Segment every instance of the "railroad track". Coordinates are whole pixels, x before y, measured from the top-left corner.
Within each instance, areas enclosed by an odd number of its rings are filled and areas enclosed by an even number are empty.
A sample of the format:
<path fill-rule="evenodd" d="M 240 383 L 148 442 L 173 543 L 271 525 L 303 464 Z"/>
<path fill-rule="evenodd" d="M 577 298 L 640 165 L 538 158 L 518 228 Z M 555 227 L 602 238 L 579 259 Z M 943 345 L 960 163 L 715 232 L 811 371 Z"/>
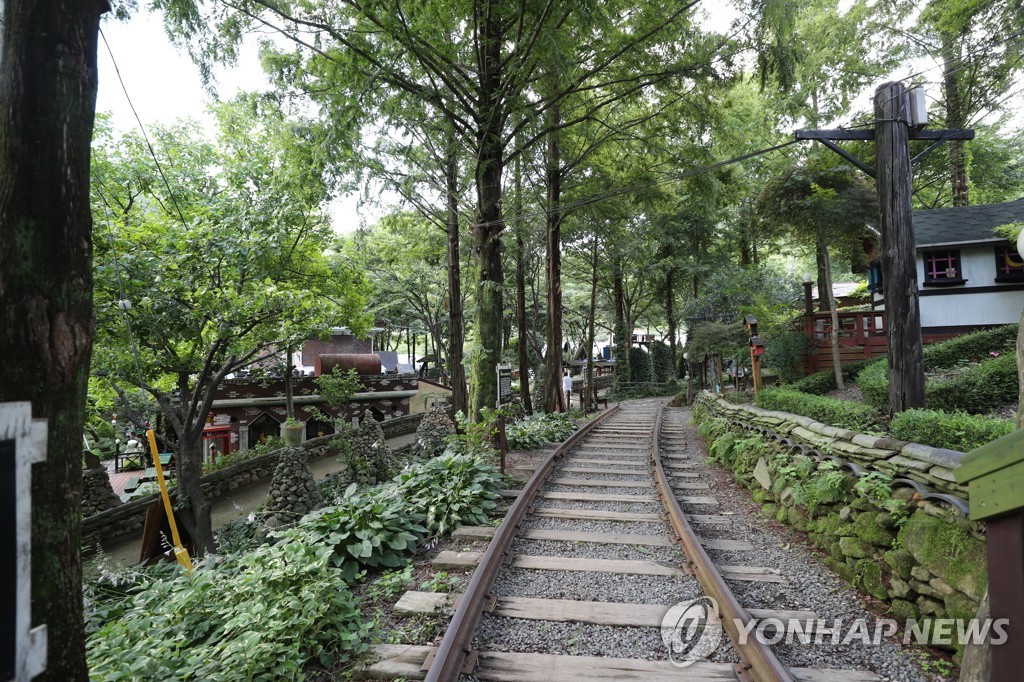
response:
<path fill-rule="evenodd" d="M 382 679 L 472 680 L 718 680 L 755 681 L 800 680 L 857 682 L 880 679 L 867 671 L 786 667 L 756 633 L 760 623 L 799 628 L 812 637 L 821 624 L 813 611 L 745 609 L 730 590 L 730 582 L 787 582 L 778 568 L 711 561 L 708 553 L 734 558 L 753 548 L 699 477 L 692 449 L 686 449 L 685 412 L 664 410 L 663 401 L 634 401 L 607 411 L 553 452 L 521 491 L 503 491 L 515 500 L 499 527 L 462 527 L 456 538 L 489 543 L 483 552 L 441 552 L 434 561 L 435 569 L 475 569 L 464 594 L 406 592 L 395 606 L 397 615 L 454 614 L 439 646 L 383 645 L 374 648 L 377 662 L 361 670 L 362 677 Z"/>

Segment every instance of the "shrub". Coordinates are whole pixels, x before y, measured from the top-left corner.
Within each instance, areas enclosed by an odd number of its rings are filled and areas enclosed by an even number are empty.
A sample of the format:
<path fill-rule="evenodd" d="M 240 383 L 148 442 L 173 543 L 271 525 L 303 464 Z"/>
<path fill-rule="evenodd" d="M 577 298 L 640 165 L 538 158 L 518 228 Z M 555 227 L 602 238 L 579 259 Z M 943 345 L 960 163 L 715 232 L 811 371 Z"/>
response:
<path fill-rule="evenodd" d="M 548 442 L 562 442 L 577 430 L 576 423 L 567 415 L 563 413 L 538 413 L 510 425 L 505 429 L 510 449 L 531 449 L 536 448 Z"/>
<path fill-rule="evenodd" d="M 799 414 L 827 424 L 853 430 L 864 431 L 878 430 L 881 419 L 877 411 L 870 407 L 859 403 L 812 395 L 786 388 L 769 388 L 758 392 L 757 403 L 762 408 Z"/>
<path fill-rule="evenodd" d="M 668 345 L 660 341 L 650 344 L 653 380 L 657 382 L 666 382 L 673 378 L 674 372 L 671 349 Z"/>
<path fill-rule="evenodd" d="M 1006 354 L 1013 354 L 1018 330 L 1016 323 L 991 329 L 979 331 L 964 335 L 942 342 L 925 346 L 923 350 L 926 369 L 933 370 L 951 368 L 964 361 L 987 358 L 991 352 Z"/>
<path fill-rule="evenodd" d="M 1016 403 L 1018 398 L 1018 379 L 1015 354 L 1002 355 L 965 368 L 956 375 L 948 379 L 940 378 L 931 378 L 926 385 L 926 403 L 930 408 L 951 411 L 960 410 L 975 413 L 981 412 L 1010 403 Z"/>
<path fill-rule="evenodd" d="M 445 455 L 408 467 L 391 480 L 398 494 L 410 510 L 425 510 L 424 524 L 429 535 L 439 535 L 449 531 L 464 523 L 480 525 L 488 520 L 487 511 L 495 507 L 501 485 L 501 476 L 497 468 L 479 458 L 465 455 Z"/>
<path fill-rule="evenodd" d="M 242 556 L 217 563 L 210 562 L 188 573 L 182 571 L 169 579 L 145 579 L 138 586 L 129 606 L 89 638 L 87 648 L 91 680 L 165 680 L 169 679 L 222 680 L 235 679 L 268 680 L 301 678 L 303 664 L 314 658 L 327 665 L 365 651 L 369 624 L 362 619 L 357 603 L 331 563 L 332 548 L 290 538 L 280 544 L 264 546 Z"/>
<path fill-rule="evenodd" d="M 654 377 L 653 368 L 650 355 L 640 347 L 630 347 L 629 351 L 630 381 L 636 383 L 654 381 Z"/>
<path fill-rule="evenodd" d="M 719 396 L 730 403 L 739 404 L 749 404 L 754 402 L 754 394 L 752 390 L 748 390 L 744 391 L 723 391 Z M 685 401 L 685 394 L 682 394 L 684 398 Z"/>
<path fill-rule="evenodd" d="M 888 368 L 886 359 L 871 362 L 857 375 L 856 382 L 860 388 L 864 402 L 881 412 L 888 412 Z"/>
<path fill-rule="evenodd" d="M 775 369 L 782 381 L 791 382 L 798 380 L 803 375 L 801 369 L 801 362 L 807 351 L 808 342 L 802 332 L 794 330 L 786 330 L 777 332 L 770 332 L 765 335 L 765 353 L 762 359 L 764 365 Z"/>
<path fill-rule="evenodd" d="M 359 491 L 357 484 L 351 484 L 338 504 L 316 511 L 302 519 L 298 527 L 284 532 L 285 536 L 297 538 L 306 544 L 325 545 L 331 549 L 331 563 L 338 568 L 344 581 L 353 581 L 364 568 L 397 567 L 403 565 L 405 555 L 415 552 L 416 543 L 426 535 L 427 529 L 420 524 L 425 518 L 422 512 L 411 509 L 402 498 L 397 496 L 393 488 L 385 486 Z"/>
<path fill-rule="evenodd" d="M 837 388 L 834 370 L 830 368 L 807 376 L 791 384 L 788 388 L 815 395 L 825 395 Z M 857 376 L 867 365 L 869 361 L 859 361 L 841 365 L 844 382 L 851 383 L 855 382 Z"/>
<path fill-rule="evenodd" d="M 1011 432 L 1014 427 L 1012 421 L 1005 419 L 977 416 L 959 412 L 947 412 L 930 410 L 908 410 L 893 417 L 890 427 L 891 434 L 898 439 L 966 452 L 985 444 Z"/>

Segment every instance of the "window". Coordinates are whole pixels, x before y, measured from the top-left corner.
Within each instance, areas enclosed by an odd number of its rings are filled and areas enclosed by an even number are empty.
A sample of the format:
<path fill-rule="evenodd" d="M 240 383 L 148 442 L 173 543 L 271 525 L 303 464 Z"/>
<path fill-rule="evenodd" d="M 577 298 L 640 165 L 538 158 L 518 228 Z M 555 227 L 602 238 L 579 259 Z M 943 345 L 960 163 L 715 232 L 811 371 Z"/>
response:
<path fill-rule="evenodd" d="M 1024 280 L 1024 260 L 1013 245 L 1003 246 L 995 248 L 996 266 L 996 281 L 1017 281 Z"/>
<path fill-rule="evenodd" d="M 923 253 L 925 274 L 924 285 L 937 286 L 962 284 L 967 281 L 962 277 L 960 254 L 959 250 L 945 250 L 941 251 L 928 251 Z"/>
<path fill-rule="evenodd" d="M 868 271 L 868 288 L 871 293 L 876 294 L 883 294 L 882 277 L 881 265 L 877 261 L 869 264 Z"/>

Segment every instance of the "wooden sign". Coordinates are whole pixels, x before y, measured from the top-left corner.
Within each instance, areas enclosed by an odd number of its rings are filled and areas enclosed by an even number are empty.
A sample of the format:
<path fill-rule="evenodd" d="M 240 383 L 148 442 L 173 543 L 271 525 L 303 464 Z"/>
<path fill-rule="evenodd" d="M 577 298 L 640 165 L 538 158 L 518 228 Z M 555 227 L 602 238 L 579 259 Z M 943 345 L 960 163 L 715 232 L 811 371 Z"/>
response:
<path fill-rule="evenodd" d="M 0 545 L 5 551 L 0 551 L 0 681 L 31 679 L 46 669 L 47 633 L 45 624 L 31 628 L 31 464 L 46 460 L 47 420 L 32 419 L 30 402 L 0 403 Z"/>

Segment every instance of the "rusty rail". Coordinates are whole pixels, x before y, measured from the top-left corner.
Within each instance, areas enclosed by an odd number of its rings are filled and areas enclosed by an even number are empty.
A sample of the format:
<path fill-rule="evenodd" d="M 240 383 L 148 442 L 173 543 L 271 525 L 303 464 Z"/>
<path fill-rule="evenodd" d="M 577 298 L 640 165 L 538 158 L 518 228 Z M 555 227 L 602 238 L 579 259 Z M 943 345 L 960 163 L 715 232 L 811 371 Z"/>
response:
<path fill-rule="evenodd" d="M 489 594 L 499 571 L 507 559 L 512 540 L 519 530 L 520 523 L 533 503 L 537 493 L 553 469 L 556 461 L 575 446 L 594 428 L 618 411 L 618 405 L 609 409 L 578 430 L 552 453 L 536 471 L 513 503 L 483 555 L 459 603 L 442 640 L 434 654 L 425 678 L 426 682 L 449 682 L 457 679 L 460 673 L 470 673 L 475 664 L 475 659 L 471 657 L 474 633 L 486 606 Z"/>
<path fill-rule="evenodd" d="M 654 432 L 652 455 L 658 492 L 666 509 L 669 522 L 687 559 L 688 564 L 706 595 L 714 599 L 718 604 L 723 628 L 729 636 L 742 661 L 740 673 L 746 673 L 757 682 L 793 682 L 793 677 L 768 646 L 758 642 L 753 636 L 741 641 L 739 624 L 748 625 L 752 618 L 750 614 L 738 601 L 707 554 L 683 513 L 666 476 L 660 455 L 660 433 L 664 407 L 658 409 Z"/>

